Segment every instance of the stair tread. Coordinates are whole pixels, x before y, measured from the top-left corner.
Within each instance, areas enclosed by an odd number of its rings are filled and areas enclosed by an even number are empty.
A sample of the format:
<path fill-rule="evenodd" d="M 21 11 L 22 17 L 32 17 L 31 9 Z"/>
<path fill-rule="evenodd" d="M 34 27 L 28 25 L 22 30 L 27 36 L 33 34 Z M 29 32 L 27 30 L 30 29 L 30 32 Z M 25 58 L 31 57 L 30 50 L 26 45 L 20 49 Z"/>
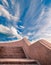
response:
<path fill-rule="evenodd" d="M 10 58 L 4 59 L 5 58 L 1 59 L 0 58 L 0 62 L 36 62 L 36 60 L 28 59 L 10 59 L 12 58 L 8 59 Z"/>

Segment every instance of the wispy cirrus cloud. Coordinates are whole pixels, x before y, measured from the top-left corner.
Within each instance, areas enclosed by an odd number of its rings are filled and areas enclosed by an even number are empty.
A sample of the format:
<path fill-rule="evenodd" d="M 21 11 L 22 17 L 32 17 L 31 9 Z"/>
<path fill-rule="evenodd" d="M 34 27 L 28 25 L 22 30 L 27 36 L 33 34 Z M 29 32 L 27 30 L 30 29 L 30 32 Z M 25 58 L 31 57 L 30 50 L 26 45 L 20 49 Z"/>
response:
<path fill-rule="evenodd" d="M 15 6 L 17 6 L 15 11 L 15 15 L 14 16 L 2 5 L 0 5 L 0 16 L 3 16 L 10 20 L 13 20 L 14 22 L 19 20 L 20 18 L 20 8 L 18 2 L 17 5 Z"/>
<path fill-rule="evenodd" d="M 12 3 L 12 1 L 10 1 L 11 2 L 13 7 L 14 7 L 13 9 L 15 12 L 14 12 L 14 15 L 10 13 L 10 11 L 7 9 L 8 7 L 10 7 L 9 2 L 7 0 L 4 0 L 2 1 L 3 5 L 0 4 L 0 16 L 2 16 L 5 17 L 6 19 L 11 20 L 9 21 L 10 24 L 10 21 L 15 25 L 12 26 L 12 25 L 9 25 L 9 27 L 5 26 L 1 24 L 0 24 L 0 33 L 3 33 L 3 34 L 9 34 L 10 36 L 14 36 L 17 37 L 18 39 L 21 39 L 23 37 L 20 34 L 18 34 L 18 30 L 16 29 L 17 25 L 15 24 L 14 23 L 16 23 L 17 21 L 19 21 L 20 18 L 20 6 L 19 3 L 17 3 L 15 4 L 15 0 L 13 0 L 13 3 Z M 22 26 L 20 28 L 25 28 Z M 5 5 L 5 4 L 7 4 Z M 6 5 L 8 5 L 6 6 Z M 14 3 L 14 4 L 13 4 Z M 4 5 L 4 6 L 3 6 Z M 7 7 L 7 8 L 6 8 Z M 13 12 L 12 12 L 13 13 Z M 2 21 L 1 21 L 2 22 Z M 7 21 L 6 21 L 7 22 Z M 12 22 L 13 21 L 13 22 Z M 10 27 L 10 28 L 9 28 Z"/>
<path fill-rule="evenodd" d="M 38 19 L 37 20 L 37 24 L 33 27 L 31 27 L 35 30 L 37 30 L 37 32 L 33 31 L 35 32 L 32 37 L 32 39 L 37 39 L 35 40 L 43 38 L 49 40 L 51 40 L 51 8 L 44 7 L 44 9 L 42 9 L 42 11 Z M 46 11 L 46 9 L 47 9 L 47 10 Z M 32 24 L 33 24 L 33 23 L 32 22 Z"/>
<path fill-rule="evenodd" d="M 22 37 L 19 33 L 18 35 L 18 32 L 15 27 L 11 26 L 13 27 L 9 28 L 8 27 L 1 24 L 0 25 L 0 33 L 6 34 L 7 36 L 7 34 L 13 37 L 14 36 L 18 38 L 18 39 L 22 39 Z"/>
<path fill-rule="evenodd" d="M 26 18 L 25 18 L 26 20 L 25 20 L 26 22 L 25 22 L 25 26 L 27 26 L 27 28 L 26 31 L 24 30 L 24 33 L 27 31 L 26 35 L 29 37 L 30 40 L 32 41 L 32 40 L 38 40 L 38 39 L 42 39 L 43 37 L 44 39 L 48 39 L 48 40 L 51 39 L 51 7 L 47 7 L 48 6 L 42 5 L 42 3 L 39 4 L 39 8 L 37 6 L 35 6 L 32 4 L 32 5 L 30 5 L 30 7 L 27 13 L 26 16 L 25 16 Z M 33 7 L 35 7 L 35 11 Z M 28 18 L 27 16 L 29 16 Z M 26 23 L 28 24 L 26 25 Z M 31 10 L 33 10 L 31 11 Z M 41 12 L 39 13 L 39 12 Z M 37 16 L 39 16 L 37 17 Z M 40 5 L 41 5 L 41 6 Z M 33 7 L 32 6 L 33 6 Z M 31 7 L 32 7 L 32 8 Z M 31 12 L 31 13 L 30 13 Z M 27 23 L 28 22 L 28 23 Z M 50 29 L 49 29 L 50 28 Z"/>
<path fill-rule="evenodd" d="M 23 31 L 21 33 L 22 36 L 24 37 L 24 36 L 28 38 L 30 41 L 37 40 L 42 38 L 49 39 L 47 38 L 51 39 L 51 6 L 50 6 L 47 4 L 46 3 L 48 0 L 43 1 L 45 0 L 25 0 L 27 1 L 21 0 L 10 0 L 9 2 L 6 0 L 2 0 L 4 1 L 0 0 L 3 2 L 3 5 L 0 5 L 0 16 L 3 16 L 10 20 L 12 22 L 14 22 L 12 27 L 11 25 L 9 29 L 9 30 L 13 32 L 9 32 L 12 34 L 16 36 L 17 36 L 19 37 L 17 38 L 21 38 L 19 34 L 18 36 L 18 30 L 20 31 L 22 28 Z M 21 19 L 22 23 L 21 24 L 15 21 L 20 21 Z M 26 3 L 25 2 L 27 2 L 27 6 Z M 23 27 L 22 25 L 23 22 Z M 11 7 L 11 11 L 10 9 Z M 50 0 L 49 1 L 50 3 Z M 4 5 L 6 6 L 3 6 Z"/>
<path fill-rule="evenodd" d="M 6 1 L 8 0 L 4 0 L 2 1 L 3 5 L 5 5 L 9 6 L 8 2 Z"/>

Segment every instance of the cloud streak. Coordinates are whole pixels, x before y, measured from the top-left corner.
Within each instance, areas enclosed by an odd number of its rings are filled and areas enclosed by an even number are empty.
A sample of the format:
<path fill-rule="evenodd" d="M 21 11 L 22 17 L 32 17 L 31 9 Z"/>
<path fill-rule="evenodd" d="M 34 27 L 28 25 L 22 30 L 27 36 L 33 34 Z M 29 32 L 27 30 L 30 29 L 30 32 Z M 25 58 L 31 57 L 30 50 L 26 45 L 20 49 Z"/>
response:
<path fill-rule="evenodd" d="M 17 8 L 15 12 L 16 12 L 14 16 L 11 14 L 10 14 L 8 10 L 3 7 L 5 6 L 0 5 L 0 16 L 3 16 L 10 20 L 13 20 L 14 22 L 19 20 L 20 16 L 20 11 L 19 4 L 17 4 Z"/>
<path fill-rule="evenodd" d="M 34 29 L 38 29 L 38 31 L 32 35 L 35 35 L 31 38 L 33 39 L 35 38 L 38 39 L 45 38 L 43 39 L 51 40 L 51 14 L 50 16 L 51 12 L 51 8 L 47 8 L 47 12 L 45 7 L 43 10 L 42 8 L 42 11 L 40 15 L 38 20 L 37 21 L 36 27 L 35 25 L 33 28 Z M 50 29 L 49 30 L 49 28 L 50 28 Z M 35 32 L 35 31 L 34 30 L 34 32 Z"/>
<path fill-rule="evenodd" d="M 19 39 L 22 38 L 22 36 L 23 36 L 23 37 L 27 37 L 30 41 L 37 40 L 42 38 L 49 39 L 47 38 L 51 39 L 51 5 L 49 8 L 49 5 L 47 6 L 46 7 L 47 3 L 45 6 L 46 0 L 45 1 L 43 0 L 29 0 L 31 1 L 27 0 L 26 1 L 22 0 L 12 0 L 14 1 L 10 0 L 9 2 L 6 0 L 4 0 L 2 1 L 3 5 L 0 5 L 0 16 L 2 16 L 6 18 L 10 21 L 11 21 L 12 24 L 11 25 L 13 26 L 7 25 L 11 27 L 9 28 L 10 27 L 6 27 L 2 25 L 0 25 L 1 29 L 0 32 L 4 33 L 2 32 L 6 33 L 11 34 L 19 38 Z M 21 33 L 21 37 L 18 33 L 19 30 L 19 32 L 22 31 Z M 27 5 L 24 3 L 27 2 Z M 10 33 L 7 32 L 10 31 Z M 10 10 L 11 8 L 11 12 Z M 21 20 L 21 24 L 20 22 Z"/>
<path fill-rule="evenodd" d="M 1 24 L 0 27 L 0 33 L 7 34 L 11 36 L 14 36 L 18 38 L 18 39 L 22 39 L 22 36 L 18 34 L 18 32 L 13 26 L 10 28 L 7 27 Z"/>
<path fill-rule="evenodd" d="M 8 2 L 6 1 L 8 0 L 3 0 L 2 3 L 3 1 L 3 5 L 5 5 L 9 6 Z"/>
<path fill-rule="evenodd" d="M 33 0 L 32 0 L 32 4 L 30 4 L 29 10 L 28 10 L 24 20 L 25 20 L 25 26 L 26 28 L 25 28 L 26 30 L 24 30 L 25 35 L 29 37 L 29 40 L 33 41 L 32 40 L 42 39 L 41 38 L 48 39 L 48 40 L 51 39 L 51 7 L 47 7 L 47 6 L 45 6 L 42 2 L 38 3 L 38 5 L 37 5 L 37 2 L 36 3 L 37 6 L 36 6 L 33 4 Z M 33 7 L 31 8 L 31 7 Z M 39 0 L 40 1 L 40 0 Z M 35 1 L 34 2 L 35 2 Z M 40 5 L 41 5 L 41 6 Z M 39 6 L 39 7 L 38 7 Z M 35 8 L 34 8 L 35 7 Z M 28 22 L 28 23 L 27 22 Z M 50 28 L 50 29 L 49 29 Z M 49 39 L 48 38 L 49 38 Z"/>

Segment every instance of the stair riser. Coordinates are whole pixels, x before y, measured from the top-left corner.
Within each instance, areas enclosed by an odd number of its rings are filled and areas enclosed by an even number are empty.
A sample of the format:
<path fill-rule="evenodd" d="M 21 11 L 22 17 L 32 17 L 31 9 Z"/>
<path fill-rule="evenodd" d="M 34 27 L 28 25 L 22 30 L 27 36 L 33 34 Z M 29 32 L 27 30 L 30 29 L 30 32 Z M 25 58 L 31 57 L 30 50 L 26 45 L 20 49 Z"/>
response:
<path fill-rule="evenodd" d="M 26 58 L 24 54 L 25 53 L 18 53 L 14 54 L 9 54 L 11 55 L 4 54 L 6 55 L 2 54 L 4 55 L 0 55 L 0 58 Z"/>
<path fill-rule="evenodd" d="M 0 64 L 1 65 L 39 65 L 37 64 Z"/>
<path fill-rule="evenodd" d="M 0 64 L 1 65 L 39 65 L 37 64 Z"/>
<path fill-rule="evenodd" d="M 0 58 L 26 58 L 26 56 L 22 47 L 0 47 Z"/>
<path fill-rule="evenodd" d="M 33 63 L 0 63 L 0 65 L 40 65 L 36 63 L 31 62 Z"/>

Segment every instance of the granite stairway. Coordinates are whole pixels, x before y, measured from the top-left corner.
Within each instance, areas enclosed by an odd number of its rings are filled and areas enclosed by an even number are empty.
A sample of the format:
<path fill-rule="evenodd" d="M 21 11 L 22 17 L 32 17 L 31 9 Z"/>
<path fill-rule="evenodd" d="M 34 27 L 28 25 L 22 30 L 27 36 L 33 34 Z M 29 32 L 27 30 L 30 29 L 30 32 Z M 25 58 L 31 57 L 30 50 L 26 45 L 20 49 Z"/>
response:
<path fill-rule="evenodd" d="M 27 58 L 24 52 L 22 47 L 6 47 L 8 46 L 5 47 L 1 46 L 0 49 L 0 65 L 39 65 L 39 63 L 37 61 L 30 59 Z"/>

